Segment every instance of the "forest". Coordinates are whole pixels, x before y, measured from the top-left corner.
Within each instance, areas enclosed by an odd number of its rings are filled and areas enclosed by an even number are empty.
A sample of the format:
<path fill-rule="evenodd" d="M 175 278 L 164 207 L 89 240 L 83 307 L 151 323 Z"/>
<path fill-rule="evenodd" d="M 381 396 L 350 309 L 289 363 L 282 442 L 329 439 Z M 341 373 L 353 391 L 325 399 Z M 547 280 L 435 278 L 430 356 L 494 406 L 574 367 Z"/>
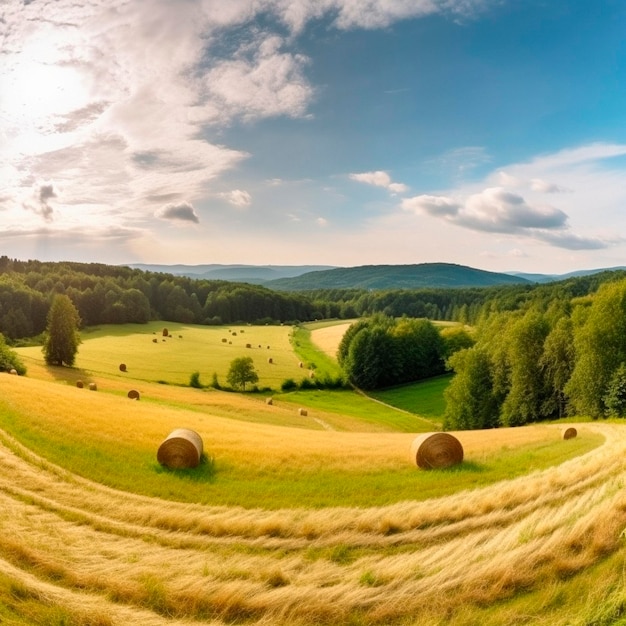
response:
<path fill-rule="evenodd" d="M 8 346 L 42 340 L 54 296 L 66 295 L 75 307 L 82 327 L 120 323 L 145 323 L 152 320 L 211 325 L 239 322 L 261 324 L 295 323 L 324 318 L 359 319 L 347 332 L 340 346 L 338 360 L 351 383 L 363 389 L 376 389 L 418 380 L 450 371 L 456 373 L 446 391 L 445 429 L 469 429 L 513 426 L 574 414 L 598 417 L 626 416 L 626 272 L 609 271 L 547 284 L 460 289 L 453 288 L 373 291 L 348 289 L 292 293 L 277 292 L 261 286 L 217 280 L 204 280 L 94 263 L 22 261 L 0 257 L 0 334 L 4 355 Z M 457 329 L 437 329 L 431 320 L 449 320 L 468 325 Z"/>
<path fill-rule="evenodd" d="M 610 271 L 542 285 L 515 285 L 481 288 L 439 288 L 388 290 L 339 289 L 298 292 L 282 292 L 251 284 L 190 278 L 97 263 L 22 261 L 0 255 L 0 331 L 9 343 L 40 335 L 45 329 L 47 316 L 53 296 L 58 293 L 67 294 L 78 310 L 83 327 L 107 323 L 144 323 L 152 319 L 185 323 L 212 325 L 236 323 L 291 323 L 325 319 L 354 319 L 381 313 L 391 317 L 410 317 L 463 322 L 474 325 L 496 312 L 520 310 L 536 305 L 544 309 L 553 301 L 568 301 L 595 292 L 601 284 L 626 277 L 626 271 Z"/>

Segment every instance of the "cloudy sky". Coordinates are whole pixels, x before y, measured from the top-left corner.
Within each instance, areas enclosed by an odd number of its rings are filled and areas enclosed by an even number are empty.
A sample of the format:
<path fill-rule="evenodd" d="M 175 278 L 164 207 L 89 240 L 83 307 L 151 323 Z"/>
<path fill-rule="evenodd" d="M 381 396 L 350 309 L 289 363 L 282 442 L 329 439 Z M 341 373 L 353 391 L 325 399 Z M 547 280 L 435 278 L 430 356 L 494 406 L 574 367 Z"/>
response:
<path fill-rule="evenodd" d="M 341 266 L 449 262 L 490 270 L 553 273 L 626 264 L 626 2 L 619 0 L 43 0 L 0 1 L 0 254 L 22 259 L 97 261 L 108 263 L 320 264 Z"/>

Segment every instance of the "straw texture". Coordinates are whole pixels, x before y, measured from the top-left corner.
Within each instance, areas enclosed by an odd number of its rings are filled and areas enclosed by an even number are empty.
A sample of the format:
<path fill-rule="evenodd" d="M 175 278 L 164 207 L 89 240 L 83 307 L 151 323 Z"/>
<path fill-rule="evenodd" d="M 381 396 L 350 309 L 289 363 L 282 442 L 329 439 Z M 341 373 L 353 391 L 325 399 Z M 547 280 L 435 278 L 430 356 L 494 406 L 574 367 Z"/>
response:
<path fill-rule="evenodd" d="M 203 452 L 203 443 L 202 439 L 198 433 L 192 430 L 184 428 L 179 428 L 171 432 L 168 436 L 161 444 L 157 453 L 157 459 L 160 464 L 171 469 L 193 468 L 198 466 Z"/>
<path fill-rule="evenodd" d="M 463 448 L 460 442 L 452 435 L 448 433 L 439 432 L 435 433 L 426 433 L 415 438 L 411 445 L 410 452 L 411 460 L 419 467 L 423 469 L 436 469 L 449 467 L 457 464 L 463 462 Z"/>

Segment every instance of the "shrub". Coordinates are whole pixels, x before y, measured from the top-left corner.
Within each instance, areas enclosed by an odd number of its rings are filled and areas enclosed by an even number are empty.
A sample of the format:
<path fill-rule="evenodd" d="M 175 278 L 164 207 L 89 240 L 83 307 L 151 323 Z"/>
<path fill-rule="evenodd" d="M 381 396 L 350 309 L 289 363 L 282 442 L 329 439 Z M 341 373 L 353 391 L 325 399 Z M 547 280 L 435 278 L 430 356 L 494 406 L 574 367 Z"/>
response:
<path fill-rule="evenodd" d="M 202 388 L 202 385 L 200 381 L 200 373 L 197 371 L 195 371 L 191 374 L 190 379 L 189 386 L 195 388 Z"/>
<path fill-rule="evenodd" d="M 281 385 L 281 390 L 284 392 L 292 391 L 296 390 L 298 386 L 294 379 L 290 378 L 288 378 L 283 381 Z"/>

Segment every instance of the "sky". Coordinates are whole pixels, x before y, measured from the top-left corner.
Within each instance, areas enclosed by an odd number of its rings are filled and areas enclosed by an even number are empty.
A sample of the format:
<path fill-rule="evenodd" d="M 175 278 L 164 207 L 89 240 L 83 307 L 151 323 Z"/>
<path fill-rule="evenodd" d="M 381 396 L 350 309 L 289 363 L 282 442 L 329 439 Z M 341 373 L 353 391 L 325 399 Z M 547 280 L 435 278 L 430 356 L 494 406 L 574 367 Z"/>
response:
<path fill-rule="evenodd" d="M 107 263 L 301 265 L 359 266 L 447 262 L 493 271 L 557 273 L 626 265 L 626 2 L 615 0 L 0 0 L 0 254 L 13 258 Z"/>

